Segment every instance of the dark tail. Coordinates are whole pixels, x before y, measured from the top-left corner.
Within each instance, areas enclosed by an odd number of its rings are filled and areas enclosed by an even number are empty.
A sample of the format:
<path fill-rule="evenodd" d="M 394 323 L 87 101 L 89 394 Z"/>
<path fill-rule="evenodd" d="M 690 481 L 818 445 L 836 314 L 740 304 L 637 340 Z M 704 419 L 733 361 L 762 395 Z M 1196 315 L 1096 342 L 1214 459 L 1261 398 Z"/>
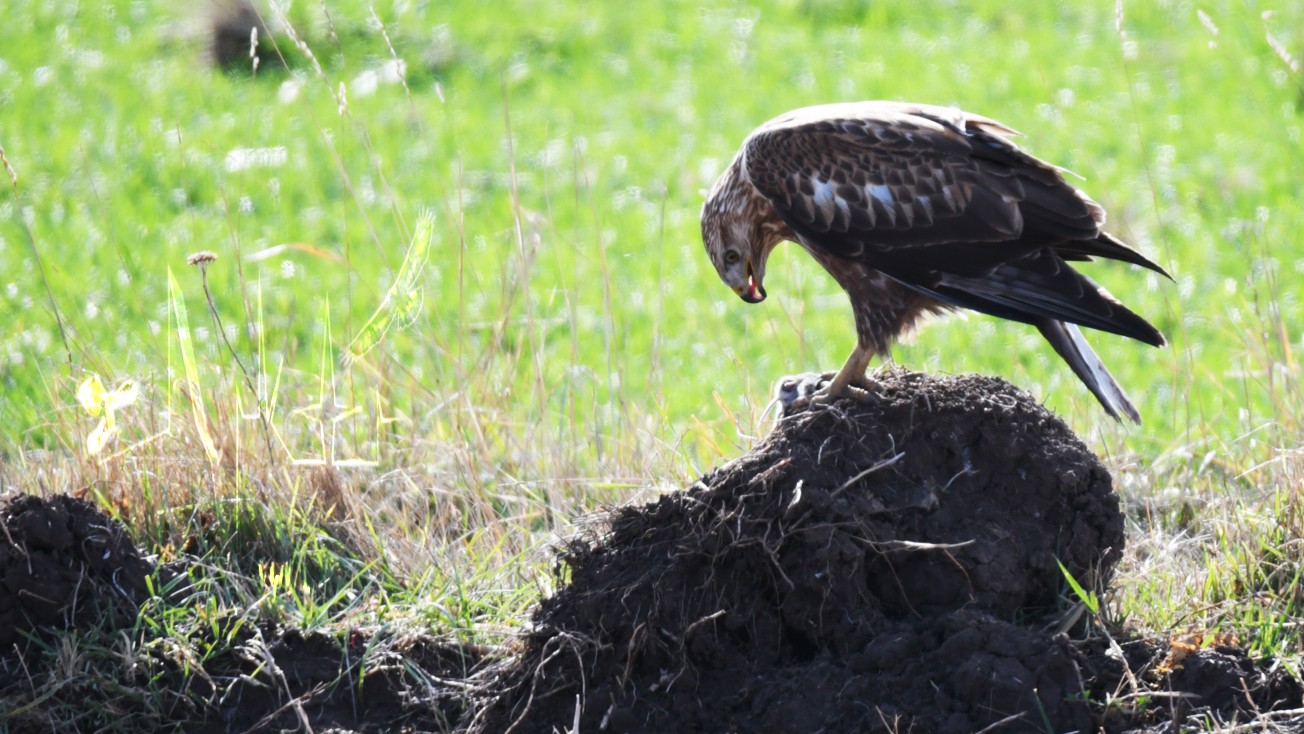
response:
<path fill-rule="evenodd" d="M 1139 425 L 1142 421 L 1137 409 L 1091 347 L 1076 325 L 1046 318 L 1037 321 L 1035 325 L 1060 356 L 1066 361 L 1073 371 L 1090 390 L 1109 414 L 1121 422 L 1124 416 Z"/>

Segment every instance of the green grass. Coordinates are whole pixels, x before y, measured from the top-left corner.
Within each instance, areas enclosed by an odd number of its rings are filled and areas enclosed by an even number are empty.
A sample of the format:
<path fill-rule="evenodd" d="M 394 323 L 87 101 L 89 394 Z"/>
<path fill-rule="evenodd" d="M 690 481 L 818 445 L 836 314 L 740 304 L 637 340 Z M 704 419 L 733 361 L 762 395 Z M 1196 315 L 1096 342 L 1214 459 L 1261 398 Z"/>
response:
<path fill-rule="evenodd" d="M 601 505 L 649 497 L 746 448 L 773 379 L 785 373 L 838 367 L 854 341 L 850 312 L 838 287 L 795 245 L 775 251 L 764 306 L 746 306 L 720 283 L 700 247 L 701 196 L 753 126 L 795 106 L 881 97 L 959 106 L 1012 125 L 1035 154 L 1086 176 L 1083 187 L 1109 210 L 1109 229 L 1172 270 L 1176 284 L 1116 263 L 1083 268 L 1163 330 L 1173 344 L 1162 351 L 1102 334 L 1093 342 L 1146 418 L 1142 429 L 1114 425 L 1031 328 L 979 316 L 935 322 L 893 353 L 899 364 L 932 371 L 997 373 L 1040 396 L 1108 457 L 1135 523 L 1118 590 L 1101 599 L 1107 615 L 1154 629 L 1224 625 L 1253 629 L 1259 652 L 1299 652 L 1300 577 L 1298 479 L 1304 208 L 1300 200 L 1302 79 L 1267 41 L 1304 58 L 1304 6 L 1206 5 L 1214 32 L 1183 2 L 1126 3 L 1120 36 L 1113 3 L 974 2 L 590 3 L 387 3 L 375 9 L 390 41 L 360 2 L 297 3 L 288 18 L 321 65 L 321 73 L 282 31 L 274 39 L 286 62 L 218 71 L 204 57 L 206 14 L 159 2 L 9 2 L 0 65 L 0 144 L 19 179 L 0 199 L 0 486 L 35 491 L 91 491 L 131 524 L 154 552 L 190 551 L 239 575 L 219 583 L 223 607 L 311 625 L 385 611 L 445 631 L 492 637 L 513 624 L 548 582 L 540 541 Z M 350 367 L 341 357 L 391 289 L 423 210 L 436 216 L 427 262 L 406 294 L 421 303 Z M 143 384 L 141 402 L 120 411 L 121 432 L 102 457 L 89 456 L 84 441 L 96 423 L 76 407 L 75 389 L 88 372 Z M 217 252 L 206 272 L 212 307 L 189 253 Z M 405 62 L 407 86 L 382 80 L 393 53 Z M 170 303 L 169 268 L 186 309 Z M 171 611 L 193 626 L 208 613 Z"/>
<path fill-rule="evenodd" d="M 1243 432 L 1274 413 L 1268 378 L 1250 373 L 1241 327 L 1266 276 L 1275 275 L 1284 293 L 1274 317 L 1292 325 L 1302 317 L 1291 286 L 1301 280 L 1298 81 L 1264 39 L 1268 28 L 1289 48 L 1304 13 L 1284 7 L 1267 20 L 1245 7 L 1210 8 L 1218 42 L 1185 5 L 1128 6 L 1126 54 L 1110 4 L 1059 9 L 1043 4 L 798 3 L 775 6 L 616 4 L 600 9 L 548 2 L 496 8 L 404 4 L 381 15 L 410 78 L 361 97 L 358 76 L 390 59 L 389 49 L 361 3 L 331 6 L 338 46 L 316 7 L 302 6 L 294 20 L 324 66 L 325 82 L 283 36 L 278 39 L 293 70 L 219 73 L 203 65 L 199 40 L 182 32 L 198 18 L 140 5 L 13 4 L 14 36 L 5 49 L 0 139 L 13 163 L 50 292 L 65 322 L 66 350 L 17 204 L 8 198 L 1 213 L 3 431 L 10 446 L 50 444 L 41 418 L 69 395 L 54 388 L 56 376 L 86 369 L 156 380 L 164 363 L 161 325 L 167 265 L 179 271 L 187 253 L 208 248 L 222 256 L 209 272 L 217 304 L 229 324 L 260 321 L 268 364 L 316 373 L 328 319 L 338 349 L 373 311 L 401 260 L 417 211 L 429 206 L 440 217 L 426 275 L 424 316 L 384 346 L 420 389 L 449 392 L 469 372 L 515 391 L 522 410 L 539 405 L 561 414 L 572 395 L 654 407 L 676 428 L 692 414 L 718 423 L 712 391 L 736 409 L 751 404 L 780 373 L 837 366 L 853 342 L 849 313 L 836 286 L 796 247 L 778 251 L 767 305 L 747 308 L 719 283 L 700 249 L 697 216 L 701 194 L 752 126 L 791 107 L 837 100 L 899 98 L 963 106 L 1022 129 L 1033 152 L 1088 177 L 1084 186 L 1110 210 L 1112 230 L 1172 268 L 1175 287 L 1121 265 L 1090 266 L 1094 276 L 1161 326 L 1174 345 L 1163 352 L 1100 334 L 1101 354 L 1141 404 L 1147 426 L 1127 438 L 1145 452 L 1185 439 L 1194 425 L 1220 436 Z M 899 362 L 936 371 L 996 371 L 1037 392 L 1083 427 L 1099 422 L 1101 413 L 1031 329 L 978 317 L 937 324 L 894 355 Z M 231 150 L 285 146 L 283 165 L 228 170 Z M 510 114 L 524 236 L 516 238 L 504 112 Z M 208 324 L 195 340 L 209 371 L 231 368 Z M 238 258 L 289 242 L 310 243 L 345 262 L 292 250 L 254 264 Z M 287 105 L 277 94 L 301 79 L 300 95 Z M 343 119 L 333 91 L 351 86 Z M 235 328 L 239 351 L 258 349 Z"/>

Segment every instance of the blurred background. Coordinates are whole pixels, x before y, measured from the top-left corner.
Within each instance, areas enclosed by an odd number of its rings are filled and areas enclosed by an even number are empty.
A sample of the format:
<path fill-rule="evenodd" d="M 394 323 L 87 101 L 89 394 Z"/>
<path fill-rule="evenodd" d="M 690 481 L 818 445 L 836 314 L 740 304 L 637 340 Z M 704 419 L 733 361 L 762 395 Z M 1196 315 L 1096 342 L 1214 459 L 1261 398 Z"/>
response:
<path fill-rule="evenodd" d="M 262 4 L 6 0 L 0 62 L 0 142 L 15 180 L 0 199 L 0 482 L 5 488 L 94 495 L 163 549 L 184 549 L 199 506 L 223 498 L 311 498 L 326 523 L 354 524 L 356 547 L 386 547 L 398 569 L 448 569 L 468 552 L 483 569 L 516 569 L 482 589 L 548 582 L 513 560 L 590 510 L 686 485 L 769 430 L 758 418 L 779 375 L 839 366 L 855 340 L 846 296 L 799 247 L 782 245 L 770 262 L 766 303 L 748 307 L 721 284 L 703 251 L 697 222 L 703 195 L 753 127 L 791 108 L 828 102 L 886 98 L 958 106 L 1018 128 L 1030 152 L 1083 176 L 1082 187 L 1109 211 L 1108 229 L 1172 271 L 1176 284 L 1118 262 L 1082 268 L 1168 335 L 1166 350 L 1089 332 L 1098 351 L 1143 411 L 1143 428 L 1115 425 L 1032 328 L 975 315 L 935 322 L 892 354 L 898 364 L 935 373 L 995 373 L 1036 394 L 1106 456 L 1145 539 L 1198 539 L 1216 518 L 1249 517 L 1293 491 L 1301 411 L 1298 358 L 1304 258 L 1299 176 L 1304 8 L 1298 3 L 801 1 L 771 3 L 297 2 L 284 9 Z M 109 393 L 133 383 L 140 391 L 104 417 L 76 397 L 93 374 Z M 1212 599 L 1205 545 L 1176 586 Z M 1159 625 L 1186 597 L 1171 590 L 1136 590 Z M 218 526 L 267 532 L 218 513 Z M 262 562 L 227 544 L 233 563 Z M 200 250 L 216 254 L 212 263 L 186 264 Z M 1144 584 L 1145 551 L 1132 565 Z"/>

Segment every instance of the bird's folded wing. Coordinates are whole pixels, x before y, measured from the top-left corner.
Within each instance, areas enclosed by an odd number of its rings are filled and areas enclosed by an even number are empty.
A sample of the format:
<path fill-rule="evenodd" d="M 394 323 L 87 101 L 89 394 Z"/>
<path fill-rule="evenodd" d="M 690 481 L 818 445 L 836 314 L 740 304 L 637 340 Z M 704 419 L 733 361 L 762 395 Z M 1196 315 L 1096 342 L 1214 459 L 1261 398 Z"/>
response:
<path fill-rule="evenodd" d="M 1043 250 L 1002 265 L 988 275 L 978 278 L 943 274 L 928 285 L 898 278 L 903 285 L 950 304 L 1025 323 L 1038 324 L 1048 318 L 1122 335 L 1156 346 L 1165 345 L 1165 339 L 1157 329 L 1125 306 L 1106 290 L 1086 276 L 1073 270 L 1064 260 L 1050 250 Z"/>
<path fill-rule="evenodd" d="M 800 110 L 763 125 L 745 141 L 746 173 L 751 183 L 769 199 L 789 226 L 813 244 L 841 257 L 856 258 L 879 251 L 957 242 L 978 243 L 1020 242 L 1025 252 L 1053 241 L 1095 238 L 1105 217 L 1100 207 L 1063 179 L 1056 168 L 1029 155 L 1001 135 L 1014 133 L 993 121 L 944 108 L 872 102 Z M 993 265 L 1011 256 L 1008 247 L 994 250 Z"/>

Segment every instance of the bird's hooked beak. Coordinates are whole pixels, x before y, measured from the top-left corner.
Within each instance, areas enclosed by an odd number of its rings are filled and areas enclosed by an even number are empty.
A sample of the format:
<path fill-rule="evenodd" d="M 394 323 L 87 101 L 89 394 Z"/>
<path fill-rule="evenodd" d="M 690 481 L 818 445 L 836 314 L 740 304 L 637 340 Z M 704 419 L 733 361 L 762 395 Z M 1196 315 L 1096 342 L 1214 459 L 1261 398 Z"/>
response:
<path fill-rule="evenodd" d="M 766 299 L 767 294 L 765 289 L 756 274 L 752 260 L 749 256 L 746 261 L 746 270 L 747 282 L 745 287 L 739 289 L 739 295 L 745 301 L 752 304 L 759 303 Z"/>

